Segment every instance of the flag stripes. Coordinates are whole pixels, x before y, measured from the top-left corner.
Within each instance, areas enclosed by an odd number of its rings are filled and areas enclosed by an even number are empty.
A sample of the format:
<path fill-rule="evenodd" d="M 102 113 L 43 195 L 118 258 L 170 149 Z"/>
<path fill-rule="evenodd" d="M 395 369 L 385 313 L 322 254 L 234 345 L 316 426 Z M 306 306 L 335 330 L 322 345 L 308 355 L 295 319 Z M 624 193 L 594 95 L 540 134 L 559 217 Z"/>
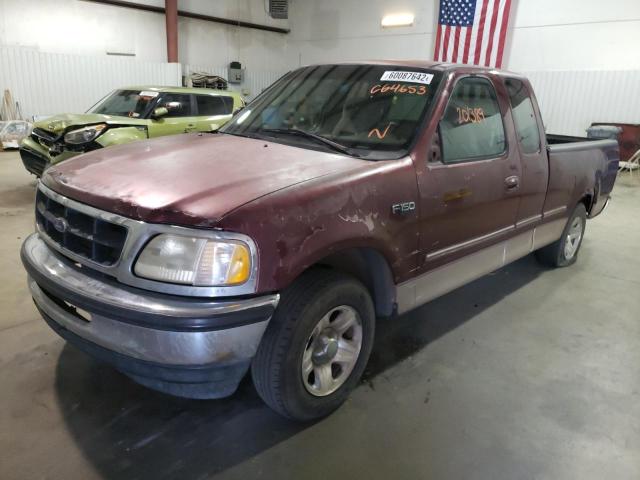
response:
<path fill-rule="evenodd" d="M 440 0 L 440 12 L 435 41 L 434 60 L 439 61 L 501 67 L 503 59 L 510 9 L 512 0 Z"/>

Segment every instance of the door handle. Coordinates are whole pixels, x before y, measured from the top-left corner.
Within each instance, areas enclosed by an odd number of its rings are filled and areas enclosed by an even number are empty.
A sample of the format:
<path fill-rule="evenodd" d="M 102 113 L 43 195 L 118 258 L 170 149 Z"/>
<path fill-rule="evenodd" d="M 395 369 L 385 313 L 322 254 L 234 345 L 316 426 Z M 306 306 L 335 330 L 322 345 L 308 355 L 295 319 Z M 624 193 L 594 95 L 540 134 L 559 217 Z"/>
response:
<path fill-rule="evenodd" d="M 507 189 L 514 189 L 518 187 L 519 185 L 519 177 L 515 175 L 505 178 L 505 185 Z"/>

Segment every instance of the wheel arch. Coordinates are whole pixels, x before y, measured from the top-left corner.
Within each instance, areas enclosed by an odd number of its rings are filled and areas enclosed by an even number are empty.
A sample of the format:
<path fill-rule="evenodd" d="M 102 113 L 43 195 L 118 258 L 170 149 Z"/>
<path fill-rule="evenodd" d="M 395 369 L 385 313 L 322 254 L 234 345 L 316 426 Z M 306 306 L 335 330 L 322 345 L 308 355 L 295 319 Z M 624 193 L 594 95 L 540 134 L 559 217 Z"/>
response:
<path fill-rule="evenodd" d="M 588 216 L 589 215 L 593 206 L 595 203 L 597 197 L 597 193 L 591 192 L 585 192 L 582 196 L 578 202 L 578 204 L 582 203 L 585 207 Z"/>
<path fill-rule="evenodd" d="M 351 247 L 330 254 L 320 259 L 308 268 L 330 268 L 350 275 L 358 279 L 369 290 L 374 304 L 376 315 L 384 317 L 392 316 L 395 310 L 396 298 L 396 288 L 393 273 L 388 262 L 382 253 L 372 247 Z"/>

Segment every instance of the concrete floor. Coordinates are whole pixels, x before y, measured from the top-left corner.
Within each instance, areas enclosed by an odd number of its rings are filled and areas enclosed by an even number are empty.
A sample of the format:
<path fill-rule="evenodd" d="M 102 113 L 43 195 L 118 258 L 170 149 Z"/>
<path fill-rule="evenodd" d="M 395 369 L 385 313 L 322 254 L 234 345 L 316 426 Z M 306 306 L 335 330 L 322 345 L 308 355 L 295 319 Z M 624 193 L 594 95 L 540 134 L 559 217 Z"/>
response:
<path fill-rule="evenodd" d="M 3 301 L 0 338 L 0 479 L 17 479 L 254 478 L 312 478 L 561 479 L 640 479 L 640 176 L 619 178 L 609 210 L 590 223 L 578 263 L 567 269 L 545 270 L 530 256 L 393 321 L 380 322 L 375 349 L 365 379 L 345 406 L 328 418 L 306 427 L 283 420 L 263 405 L 247 380 L 233 397 L 220 401 L 192 401 L 174 398 L 150 391 L 69 347 L 41 321 L 29 297 L 18 253 L 22 239 L 32 231 L 34 179 L 22 169 L 17 153 L 0 153 L 0 297 Z"/>

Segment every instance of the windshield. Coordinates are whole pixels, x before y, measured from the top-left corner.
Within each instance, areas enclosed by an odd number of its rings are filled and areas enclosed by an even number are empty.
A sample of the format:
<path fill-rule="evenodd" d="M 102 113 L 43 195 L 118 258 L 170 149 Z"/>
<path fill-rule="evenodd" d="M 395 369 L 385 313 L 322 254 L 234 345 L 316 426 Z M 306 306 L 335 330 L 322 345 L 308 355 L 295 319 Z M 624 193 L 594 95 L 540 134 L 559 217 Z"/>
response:
<path fill-rule="evenodd" d="M 124 116 L 134 118 L 144 118 L 159 93 L 155 91 L 125 90 L 116 90 L 106 97 L 91 109 L 89 113 L 119 116 Z"/>
<path fill-rule="evenodd" d="M 370 158 L 396 158 L 406 154 L 429 106 L 441 77 L 441 73 L 409 67 L 366 65 L 324 65 L 303 68 L 292 72 L 275 83 L 221 130 L 225 133 L 264 138 L 308 148 L 331 148 L 330 142 L 351 151 L 354 155 Z"/>

